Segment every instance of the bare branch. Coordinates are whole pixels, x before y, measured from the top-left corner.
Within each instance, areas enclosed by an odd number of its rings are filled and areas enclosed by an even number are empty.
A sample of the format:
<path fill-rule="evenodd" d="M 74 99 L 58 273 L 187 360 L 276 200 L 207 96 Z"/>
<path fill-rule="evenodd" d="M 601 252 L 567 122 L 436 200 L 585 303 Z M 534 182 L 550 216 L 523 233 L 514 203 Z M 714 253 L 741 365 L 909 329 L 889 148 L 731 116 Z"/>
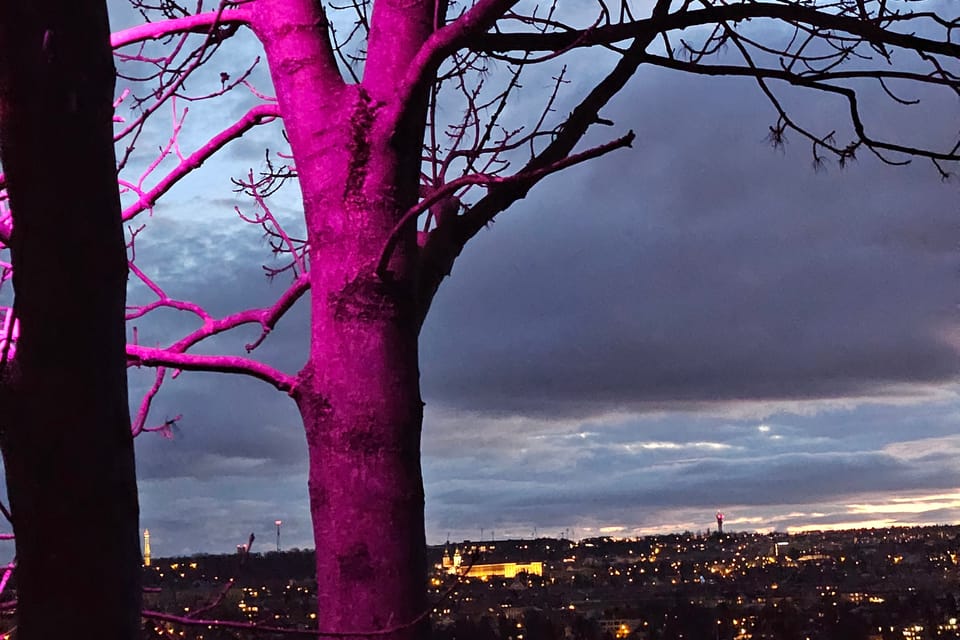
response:
<path fill-rule="evenodd" d="M 627 135 L 607 143 L 576 154 L 569 155 L 546 166 L 528 171 L 522 171 L 510 176 L 505 177 L 480 174 L 472 174 L 458 178 L 443 185 L 406 212 L 396 224 L 382 250 L 376 268 L 376 274 L 381 279 L 385 278 L 389 259 L 402 228 L 436 203 L 468 185 L 492 186 L 497 185 L 503 186 L 518 183 L 532 184 L 549 175 L 571 166 L 596 158 L 613 150 L 630 146 L 635 138 L 635 134 L 631 130 Z"/>
<path fill-rule="evenodd" d="M 648 39 L 635 41 L 607 77 L 602 80 L 574 110 L 558 130 L 550 144 L 526 164 L 521 173 L 537 171 L 565 158 L 582 138 L 590 126 L 599 122 L 599 111 L 615 95 L 620 91 L 642 62 L 640 54 L 656 34 L 649 34 Z M 476 204 L 464 215 L 461 231 L 464 235 L 460 240 L 464 243 L 492 220 L 495 215 L 526 195 L 532 183 L 519 183 L 491 189 L 488 195 Z"/>
<path fill-rule="evenodd" d="M 0 514 L 2 514 L 5 520 L 11 525 L 13 524 L 13 521 L 11 513 L 9 509 L 3 501 L 0 501 Z"/>
<path fill-rule="evenodd" d="M 256 61 L 235 81 L 222 81 L 220 87 L 203 95 L 189 95 L 184 90 L 187 80 L 193 76 L 194 72 L 209 61 L 223 43 L 237 31 L 238 25 L 221 25 L 217 20 L 227 6 L 227 1 L 223 0 L 213 17 L 199 46 L 192 49 L 187 47 L 188 41 L 193 41 L 192 33 L 178 33 L 167 54 L 154 57 L 145 54 L 145 43 L 141 42 L 138 51 L 131 54 L 119 52 L 114 54 L 118 60 L 147 66 L 155 71 L 142 78 L 132 77 L 118 70 L 118 77 L 135 82 L 156 81 L 156 85 L 145 96 L 132 96 L 130 107 L 137 115 L 114 134 L 115 141 L 126 139 L 126 146 L 118 161 L 118 172 L 124 168 L 134 150 L 148 119 L 168 101 L 179 98 L 190 101 L 210 99 L 224 94 L 243 83 L 256 65 Z M 175 14 L 165 11 L 170 17 Z"/>
<path fill-rule="evenodd" d="M 151 40 L 163 39 L 176 34 L 191 33 L 205 34 L 210 32 L 211 28 L 223 25 L 242 25 L 249 24 L 250 17 L 248 8 L 242 5 L 231 9 L 222 9 L 180 18 L 147 23 L 111 34 L 111 46 L 115 49 Z"/>
<path fill-rule="evenodd" d="M 0 578 L 0 594 L 2 594 L 8 584 L 11 577 L 16 567 L 15 561 L 10 563 L 3 567 L 4 571 L 2 578 Z M 4 539 L 13 539 L 13 535 L 9 533 L 9 538 Z"/>
<path fill-rule="evenodd" d="M 256 623 L 211 619 L 197 619 L 150 610 L 143 610 L 140 615 L 147 619 L 173 623 L 190 627 L 208 627 L 228 629 L 239 629 L 292 636 L 307 637 L 316 637 L 320 634 L 315 630 L 303 630 L 261 625 Z M 346 637 L 365 634 L 322 634 L 331 637 Z"/>
<path fill-rule="evenodd" d="M 127 344 L 128 365 L 137 366 L 163 366 L 182 370 L 245 374 L 266 382 L 283 392 L 292 393 L 296 385 L 296 378 L 257 361 L 237 356 L 219 356 L 191 354 L 168 349 L 156 348 Z"/>
<path fill-rule="evenodd" d="M 125 208 L 123 212 L 123 220 L 128 221 L 143 211 L 151 208 L 159 198 L 184 177 L 197 168 L 228 143 L 243 136 L 249 130 L 258 125 L 271 122 L 279 116 L 278 106 L 273 103 L 258 105 L 250 109 L 242 118 L 213 137 L 195 152 L 183 160 L 150 190 L 142 193 L 136 202 Z"/>
<path fill-rule="evenodd" d="M 449 273 L 454 262 L 468 241 L 493 220 L 495 216 L 526 195 L 538 180 L 534 179 L 498 185 L 490 185 L 487 194 L 462 215 L 453 219 L 445 233 L 431 233 L 421 251 L 421 267 L 417 285 L 419 318 L 421 325 L 442 281 Z M 551 142 L 540 152 L 528 161 L 519 174 L 535 175 L 540 170 L 562 161 L 570 154 L 592 125 L 603 121 L 598 112 L 624 87 L 642 62 L 640 55 L 656 35 L 653 31 L 644 39 L 635 40 L 614 68 L 579 104 L 556 131 Z"/>
<path fill-rule="evenodd" d="M 261 335 L 253 342 L 245 345 L 246 352 L 251 352 L 257 348 L 274 328 L 279 320 L 306 292 L 310 288 L 309 273 L 303 273 L 296 280 L 278 300 L 274 305 L 269 308 L 260 311 L 259 322 L 262 328 Z"/>
<path fill-rule="evenodd" d="M 574 44 L 578 47 L 615 43 L 635 38 L 645 38 L 665 32 L 685 29 L 696 26 L 763 18 L 805 24 L 821 29 L 844 32 L 873 44 L 891 46 L 960 58 L 960 45 L 947 40 L 939 41 L 886 29 L 877 21 L 830 13 L 798 3 L 749 2 L 730 5 L 726 4 L 694 10 L 681 10 L 668 15 L 580 30 L 546 33 L 475 33 L 466 44 L 472 50 L 480 52 L 533 51 L 558 51 Z"/>
<path fill-rule="evenodd" d="M 238 206 L 234 208 L 239 217 L 244 221 L 261 227 L 274 255 L 290 255 L 290 260 L 286 265 L 278 267 L 263 265 L 268 277 L 272 278 L 286 271 L 292 271 L 295 278 L 307 272 L 309 244 L 306 239 L 296 238 L 287 233 L 267 202 L 267 198 L 281 188 L 289 179 L 297 177 L 296 171 L 287 166 L 274 167 L 267 150 L 267 170 L 256 180 L 251 169 L 246 180 L 232 179 L 238 191 L 253 198 L 257 210 L 252 216 L 244 214 Z"/>
<path fill-rule="evenodd" d="M 172 433 L 171 429 L 178 421 L 182 419 L 182 415 L 178 415 L 171 419 L 165 420 L 163 424 L 155 427 L 147 427 L 145 426 L 153 400 L 159 391 L 166 376 L 166 367 L 158 367 L 155 371 L 155 379 L 153 384 L 149 390 L 144 394 L 138 412 L 131 425 L 132 432 L 134 437 L 138 436 L 141 432 L 158 432 L 166 438 L 172 437 Z"/>
<path fill-rule="evenodd" d="M 243 551 L 240 555 L 236 575 L 232 576 L 228 579 L 215 598 L 207 604 L 199 608 L 190 611 L 186 617 L 192 619 L 198 618 L 217 608 L 225 599 L 229 592 L 236 583 L 246 563 L 250 556 L 250 551 L 255 540 L 255 535 L 251 533 L 246 544 L 243 547 Z"/>
<path fill-rule="evenodd" d="M 163 426 L 155 428 L 144 428 L 152 399 L 158 391 L 165 377 L 165 366 L 186 370 L 202 370 L 244 373 L 263 379 L 283 391 L 291 391 L 294 385 L 293 377 L 246 358 L 230 356 L 199 356 L 185 353 L 191 348 L 206 339 L 247 324 L 259 324 L 262 329 L 261 335 L 252 343 L 246 344 L 246 351 L 251 352 L 263 342 L 279 321 L 310 287 L 308 274 L 302 273 L 272 306 L 263 308 L 250 309 L 217 319 L 196 303 L 171 299 L 163 289 L 141 271 L 131 258 L 129 268 L 158 298 L 153 302 L 137 307 L 128 313 L 128 319 L 139 318 L 158 308 L 166 308 L 190 312 L 203 322 L 200 327 L 167 348 L 152 348 L 139 346 L 135 338 L 128 348 L 128 365 L 159 366 L 154 383 L 143 399 L 134 424 L 135 434 L 143 430 L 162 430 Z M 133 253 L 135 237 L 140 229 L 131 232 L 134 237 L 128 246 Z"/>
<path fill-rule="evenodd" d="M 918 102 L 904 100 L 892 95 L 883 83 L 884 79 L 906 79 L 921 83 L 954 87 L 955 83 L 927 75 L 909 72 L 883 71 L 813 72 L 806 74 L 799 74 L 778 69 L 765 68 L 754 65 L 741 66 L 731 65 L 709 65 L 701 63 L 693 63 L 651 54 L 642 54 L 643 61 L 658 66 L 702 75 L 751 77 L 759 81 L 767 79 L 781 80 L 790 84 L 839 95 L 846 99 L 852 124 L 860 141 L 870 149 L 891 151 L 908 155 L 943 161 L 955 161 L 960 160 L 955 147 L 948 151 L 940 151 L 882 141 L 868 136 L 860 114 L 857 93 L 854 89 L 827 84 L 829 80 L 852 79 L 873 79 L 879 81 L 884 91 L 900 104 L 910 105 Z M 844 153 L 844 148 L 831 145 L 822 137 L 809 133 L 793 121 L 779 103 L 772 91 L 766 84 L 761 84 L 761 89 L 774 105 L 782 119 L 794 130 L 839 156 Z"/>
<path fill-rule="evenodd" d="M 156 309 L 162 307 L 193 313 L 203 322 L 212 322 L 213 318 L 199 305 L 193 302 L 177 300 L 171 298 L 137 266 L 132 257 L 128 262 L 128 268 L 153 292 L 157 295 L 158 300 L 146 305 L 132 307 L 133 311 L 128 311 L 125 317 L 127 321 L 139 318 Z M 132 241 L 128 246 L 134 245 Z"/>

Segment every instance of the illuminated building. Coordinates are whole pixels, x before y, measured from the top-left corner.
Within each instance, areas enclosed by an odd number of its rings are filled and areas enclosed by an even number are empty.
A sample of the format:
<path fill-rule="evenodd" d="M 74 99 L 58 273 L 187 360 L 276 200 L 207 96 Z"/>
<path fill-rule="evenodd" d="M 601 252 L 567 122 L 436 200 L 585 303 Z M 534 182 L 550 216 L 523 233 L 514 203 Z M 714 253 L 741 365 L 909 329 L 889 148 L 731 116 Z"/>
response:
<path fill-rule="evenodd" d="M 453 565 L 453 560 L 445 548 L 441 564 L 443 570 L 448 573 L 452 573 L 451 568 Z M 455 555 L 459 556 L 459 549 L 456 550 Z"/>
<path fill-rule="evenodd" d="M 494 577 L 513 578 L 522 573 L 539 576 L 543 576 L 543 561 L 522 562 L 478 563 L 464 565 L 460 549 L 456 548 L 452 559 L 446 550 L 444 554 L 441 565 L 444 571 L 449 574 L 485 579 Z"/>
<path fill-rule="evenodd" d="M 513 578 L 522 573 L 539 576 L 543 576 L 543 563 L 539 561 L 531 562 L 514 562 L 483 564 L 474 564 L 460 574 L 469 577 L 475 577 L 483 579 L 495 577 Z"/>
<path fill-rule="evenodd" d="M 629 637 L 637 628 L 642 626 L 643 621 L 639 619 L 601 619 L 597 621 L 601 632 L 608 633 L 618 640 Z"/>
<path fill-rule="evenodd" d="M 148 529 L 145 529 L 143 535 L 144 539 L 144 543 L 143 560 L 144 566 L 150 566 L 151 564 L 150 534 Z"/>
<path fill-rule="evenodd" d="M 923 633 L 924 629 L 923 625 L 915 624 L 903 628 L 901 632 L 905 640 L 920 640 L 925 636 Z"/>
<path fill-rule="evenodd" d="M 723 526 L 724 514 L 718 511 L 716 515 L 717 526 L 718 530 L 718 535 L 723 535 Z"/>

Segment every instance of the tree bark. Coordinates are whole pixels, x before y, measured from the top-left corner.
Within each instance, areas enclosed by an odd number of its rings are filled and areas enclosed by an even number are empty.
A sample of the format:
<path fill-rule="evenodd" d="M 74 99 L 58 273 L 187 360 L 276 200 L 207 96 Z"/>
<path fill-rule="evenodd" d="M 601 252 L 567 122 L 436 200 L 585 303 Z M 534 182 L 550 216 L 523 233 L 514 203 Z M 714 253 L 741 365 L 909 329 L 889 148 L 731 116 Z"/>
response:
<path fill-rule="evenodd" d="M 297 399 L 305 425 L 310 461 L 309 492 L 315 544 L 319 628 L 324 631 L 357 632 L 396 629 L 381 638 L 414 640 L 426 637 L 424 499 L 419 457 L 422 416 L 416 361 L 416 338 L 410 336 L 408 319 L 399 320 L 394 296 L 373 290 L 358 293 L 349 286 L 329 304 L 320 303 L 313 308 L 325 316 L 325 341 L 312 344 L 310 364 L 304 369 Z M 340 361 L 332 376 L 324 363 Z M 362 318 L 375 306 L 379 310 Z"/>
<path fill-rule="evenodd" d="M 387 278 L 376 275 L 380 254 L 403 213 L 417 201 L 426 101 L 423 95 L 410 96 L 402 105 L 387 85 L 397 79 L 369 69 L 363 85 L 344 85 L 327 40 L 327 23 L 319 4 L 308 0 L 259 0 L 253 7 L 253 27 L 264 46 L 299 178 L 310 247 L 311 336 L 309 358 L 292 392 L 303 418 L 310 459 L 309 490 L 317 563 L 319 630 L 336 633 L 381 632 L 370 637 L 392 640 L 415 640 L 428 635 L 423 481 L 419 462 L 423 404 L 419 393 L 418 330 L 415 289 L 417 254 L 414 225 L 405 226 L 391 256 Z M 398 19 L 393 59 L 378 58 L 375 63 L 399 70 L 430 31 L 425 19 L 408 29 Z M 397 123 L 399 112 L 405 114 L 407 121 Z"/>
<path fill-rule="evenodd" d="M 374 272 L 380 252 L 404 208 L 399 203 L 415 198 L 416 190 L 398 176 L 399 159 L 389 143 L 375 138 L 377 106 L 357 87 L 347 90 L 340 114 L 320 138 L 333 140 L 329 149 L 349 149 L 352 156 L 347 169 L 333 170 L 336 164 L 323 162 L 324 152 L 317 148 L 309 161 L 297 164 L 303 181 L 311 254 L 311 343 L 309 361 L 300 374 L 294 394 L 303 418 L 310 459 L 309 491 L 316 550 L 320 630 L 338 632 L 396 630 L 384 637 L 399 640 L 425 637 L 427 625 L 424 495 L 420 462 L 420 443 L 423 404 L 419 393 L 418 330 L 414 289 L 414 230 L 409 228 L 393 262 L 390 277 L 382 280 Z M 308 177 L 314 171 L 323 173 L 324 179 Z"/>
<path fill-rule="evenodd" d="M 93 625 L 99 638 L 131 640 L 140 636 L 140 559 L 135 465 L 127 399 L 124 315 L 127 270 L 112 135 L 114 71 L 105 2 L 11 0 L 0 4 L 0 149 L 15 223 L 10 245 L 14 268 L 15 312 L 21 324 L 15 356 L 4 371 L 0 412 L 0 438 L 16 539 L 17 637 L 27 640 L 76 636 L 78 625 Z"/>

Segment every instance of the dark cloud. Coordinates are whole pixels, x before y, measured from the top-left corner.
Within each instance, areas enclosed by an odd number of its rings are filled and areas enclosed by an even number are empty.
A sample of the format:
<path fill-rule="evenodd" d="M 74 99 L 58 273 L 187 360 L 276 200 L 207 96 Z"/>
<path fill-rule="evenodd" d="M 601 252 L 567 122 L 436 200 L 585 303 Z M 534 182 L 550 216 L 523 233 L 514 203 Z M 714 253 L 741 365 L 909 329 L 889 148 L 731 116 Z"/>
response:
<path fill-rule="evenodd" d="M 862 395 L 894 383 L 929 383 L 953 379 L 958 371 L 956 352 L 946 333 L 954 323 L 956 187 L 942 183 L 931 166 L 889 167 L 867 157 L 844 170 L 813 171 L 808 150 L 789 145 L 786 154 L 773 150 L 762 140 L 770 113 L 747 84 L 698 82 L 665 76 L 624 98 L 608 115 L 638 129 L 638 149 L 620 152 L 541 184 L 531 197 L 477 239 L 457 265 L 424 330 L 424 384 L 426 399 L 477 411 L 519 411 L 560 415 L 620 406 L 638 409 L 646 403 L 752 399 L 831 398 Z"/>
<path fill-rule="evenodd" d="M 268 476 L 306 472 L 306 448 L 301 421 L 291 400 L 260 382 L 238 378 L 221 381 L 208 374 L 184 374 L 184 380 L 168 383 L 153 412 L 153 423 L 157 424 L 175 415 L 183 415 L 173 439 L 167 440 L 153 434 L 146 434 L 138 439 L 138 476 L 145 479 L 177 477 L 205 480 L 231 476 Z M 226 396 L 230 402 L 218 401 Z"/>

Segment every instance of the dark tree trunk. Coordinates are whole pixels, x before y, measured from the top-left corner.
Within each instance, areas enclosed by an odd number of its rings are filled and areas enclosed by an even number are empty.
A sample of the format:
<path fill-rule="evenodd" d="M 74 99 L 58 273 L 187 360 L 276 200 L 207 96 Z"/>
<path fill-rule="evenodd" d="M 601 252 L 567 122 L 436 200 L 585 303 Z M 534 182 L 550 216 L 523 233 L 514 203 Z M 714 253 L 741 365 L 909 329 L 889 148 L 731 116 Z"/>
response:
<path fill-rule="evenodd" d="M 21 325 L 15 357 L 4 373 L 0 411 L 3 456 L 16 538 L 18 610 L 18 638 L 28 640 L 72 637 L 91 624 L 100 639 L 139 638 L 140 578 L 137 493 L 126 384 L 124 319 L 126 264 L 112 137 L 113 67 L 105 2 L 7 0 L 0 4 L 0 146 L 14 220 L 11 254 L 14 267 L 15 311 Z"/>

